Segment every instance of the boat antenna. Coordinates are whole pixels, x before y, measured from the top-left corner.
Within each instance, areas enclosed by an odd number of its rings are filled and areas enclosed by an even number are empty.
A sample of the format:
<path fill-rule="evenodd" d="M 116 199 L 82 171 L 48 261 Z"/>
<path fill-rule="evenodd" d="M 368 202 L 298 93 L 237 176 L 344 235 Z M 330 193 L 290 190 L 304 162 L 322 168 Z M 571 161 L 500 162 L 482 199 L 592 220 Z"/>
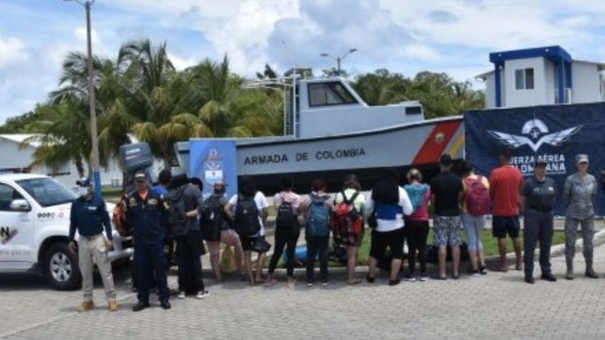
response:
<path fill-rule="evenodd" d="M 292 130 L 294 137 L 298 136 L 297 122 L 296 120 L 297 116 L 296 97 L 296 83 L 297 73 L 296 66 L 294 62 L 294 59 L 291 53 L 286 44 L 285 40 L 282 40 L 282 44 L 288 56 L 291 65 L 292 71 L 291 75 L 292 79 Z M 288 108 L 284 107 L 284 111 L 286 112 Z M 284 119 L 284 127 L 287 125 Z"/>

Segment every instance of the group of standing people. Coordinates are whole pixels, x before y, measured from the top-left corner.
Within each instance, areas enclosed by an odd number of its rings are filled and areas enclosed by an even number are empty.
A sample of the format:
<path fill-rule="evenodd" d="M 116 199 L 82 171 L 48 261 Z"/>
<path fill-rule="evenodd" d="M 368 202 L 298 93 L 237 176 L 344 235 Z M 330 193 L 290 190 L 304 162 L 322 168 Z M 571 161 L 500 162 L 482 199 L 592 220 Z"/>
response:
<path fill-rule="evenodd" d="M 428 184 L 424 183 L 421 172 L 414 168 L 407 173 L 408 184 L 402 187 L 397 173 L 388 171 L 374 187 L 366 200 L 361 191 L 361 186 L 355 174 L 346 177 L 342 190 L 333 198 L 326 193 L 326 182 L 322 179 L 313 180 L 308 196 L 294 193 L 292 180 L 285 176 L 281 181 L 282 190 L 274 196 L 273 203 L 277 210 L 274 251 L 270 260 L 266 280 L 263 275 L 266 252 L 271 246 L 264 239 L 269 203 L 250 176 L 241 176 L 239 183 L 239 192 L 229 199 L 225 196 L 226 184 L 219 182 L 214 184 L 212 195 L 204 200 L 201 194 L 203 184 L 197 177 L 178 189 L 183 196 L 185 231 L 177 235 L 168 233 L 170 202 L 170 171 L 161 171 L 159 185 L 152 188 L 145 172 L 134 173 L 134 189 L 125 196 L 123 204 L 126 219 L 132 228 L 135 249 L 133 279 L 136 284 L 138 302 L 132 307 L 135 312 L 149 307 L 150 289 L 157 288 L 161 308 L 171 309 L 167 275 L 175 240 L 178 269 L 178 298 L 191 294 L 201 299 L 209 295 L 203 283 L 201 260 L 204 239 L 209 249 L 211 265 L 216 281 L 222 280 L 219 265 L 221 243 L 234 248 L 237 269 L 253 285 L 263 281 L 267 287 L 276 284 L 275 269 L 286 248 L 285 262 L 288 286 L 297 284 L 294 276 L 295 252 L 302 228 L 307 246 L 306 279 L 308 287 L 315 284 L 314 270 L 316 258 L 319 262 L 319 279 L 322 286 L 328 285 L 328 255 L 330 236 L 346 249 L 349 286 L 361 283 L 355 272 L 359 248 L 364 236 L 365 219 L 371 227 L 370 261 L 366 281 L 373 284 L 379 262 L 390 248 L 389 286 L 400 284 L 404 244 L 407 239 L 409 270 L 403 277 L 405 281 L 426 280 L 427 244 L 430 217 L 429 206 L 434 206 L 433 243 L 438 249 L 438 279 L 447 280 L 446 268 L 447 246 L 452 250 L 452 279 L 460 277 L 461 225 L 465 229 L 470 263 L 469 275 L 477 276 L 487 274 L 481 238 L 488 213 L 492 214 L 492 235 L 497 238 L 500 257 L 499 271 L 508 271 L 506 236 L 511 238 L 515 255 L 515 270 L 524 270 L 525 282 L 532 284 L 535 246 L 540 245 L 539 261 L 542 280 L 557 281 L 551 270 L 550 251 L 554 229 L 553 210 L 558 190 L 556 182 L 546 175 L 547 162 L 539 158 L 533 163 L 534 174 L 524 179 L 520 171 L 511 164 L 511 153 L 505 150 L 499 156 L 501 166 L 493 170 L 489 178 L 475 174 L 472 166 L 466 162 L 461 163 L 461 178 L 451 171 L 453 160 L 447 153 L 439 158 L 440 173 Z M 77 182 L 81 196 L 73 202 L 70 221 L 69 246 L 79 254 L 79 264 L 83 279 L 83 302 L 78 310 L 85 311 L 95 308 L 92 298 L 92 271 L 94 262 L 101 272 L 109 310 L 114 311 L 118 309 L 108 252 L 113 246 L 110 220 L 104 201 L 95 194 L 90 180 L 85 178 Z M 573 262 L 578 226 L 581 226 L 586 277 L 599 278 L 593 267 L 594 205 L 598 187 L 595 177 L 588 173 L 589 160 L 587 155 L 580 154 L 576 156 L 576 172 L 565 179 L 562 196 L 567 210 L 565 222 L 565 237 L 566 279 L 574 280 Z M 201 222 L 207 200 L 215 200 L 219 208 L 217 215 L 220 221 L 216 232 L 209 232 Z M 520 214 L 524 216 L 523 258 L 520 237 Z M 252 252 L 258 252 L 255 273 L 252 264 Z M 80 236 L 76 244 L 76 230 Z"/>

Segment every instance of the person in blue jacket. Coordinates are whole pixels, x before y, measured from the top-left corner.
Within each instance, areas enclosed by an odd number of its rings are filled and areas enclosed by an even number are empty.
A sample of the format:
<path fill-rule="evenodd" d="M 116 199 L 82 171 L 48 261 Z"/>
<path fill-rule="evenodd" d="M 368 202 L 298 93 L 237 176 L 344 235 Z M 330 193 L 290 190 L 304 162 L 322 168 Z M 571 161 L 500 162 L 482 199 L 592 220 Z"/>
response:
<path fill-rule="evenodd" d="M 109 311 L 117 311 L 117 306 L 114 282 L 108 253 L 113 247 L 111 225 L 105 201 L 94 193 L 92 181 L 87 176 L 77 181 L 79 197 L 72 202 L 70 216 L 69 245 L 71 250 L 78 253 L 79 266 L 82 278 L 83 301 L 79 309 L 80 313 L 94 308 L 93 297 L 93 269 L 95 262 L 99 270 L 105 290 Z M 76 230 L 79 235 L 77 244 L 75 238 Z"/>
<path fill-rule="evenodd" d="M 167 263 L 164 251 L 166 234 L 165 225 L 167 210 L 163 196 L 156 191 L 150 189 L 146 174 L 142 171 L 137 171 L 134 176 L 136 190 L 126 200 L 126 216 L 133 230 L 135 254 L 134 259 L 134 273 L 137 279 L 138 290 L 137 295 L 138 302 L 132 307 L 133 311 L 140 311 L 150 306 L 149 302 L 150 288 L 151 284 L 150 279 L 155 275 L 160 304 L 163 309 L 171 309 L 169 299 L 170 293 L 167 283 Z"/>

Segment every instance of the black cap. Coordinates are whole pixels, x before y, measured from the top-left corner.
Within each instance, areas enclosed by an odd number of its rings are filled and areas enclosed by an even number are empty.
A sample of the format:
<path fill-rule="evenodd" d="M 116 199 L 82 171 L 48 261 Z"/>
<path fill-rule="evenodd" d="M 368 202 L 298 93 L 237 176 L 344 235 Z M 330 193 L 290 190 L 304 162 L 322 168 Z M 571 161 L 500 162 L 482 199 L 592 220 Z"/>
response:
<path fill-rule="evenodd" d="M 439 160 L 439 164 L 443 165 L 444 166 L 448 166 L 452 165 L 453 161 L 452 162 L 452 157 L 448 154 L 442 154 Z"/>
<path fill-rule="evenodd" d="M 136 171 L 134 175 L 134 180 L 138 182 L 142 182 L 147 180 L 147 177 L 145 171 Z"/>

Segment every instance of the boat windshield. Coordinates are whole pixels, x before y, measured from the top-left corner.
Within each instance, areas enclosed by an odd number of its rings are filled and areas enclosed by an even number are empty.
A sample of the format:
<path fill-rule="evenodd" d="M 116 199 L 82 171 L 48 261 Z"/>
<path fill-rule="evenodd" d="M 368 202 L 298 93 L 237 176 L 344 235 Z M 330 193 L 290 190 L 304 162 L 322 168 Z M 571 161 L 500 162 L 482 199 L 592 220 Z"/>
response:
<path fill-rule="evenodd" d="M 343 85 L 341 82 L 335 81 L 336 82 L 316 83 L 311 83 L 308 85 L 309 97 L 309 106 L 312 107 L 327 106 L 349 104 L 357 104 L 357 101 Z"/>
<path fill-rule="evenodd" d="M 60 204 L 71 202 L 78 197 L 76 193 L 61 184 L 56 180 L 52 178 L 35 178 L 31 179 L 20 180 L 16 182 L 43 207 L 47 207 Z"/>

